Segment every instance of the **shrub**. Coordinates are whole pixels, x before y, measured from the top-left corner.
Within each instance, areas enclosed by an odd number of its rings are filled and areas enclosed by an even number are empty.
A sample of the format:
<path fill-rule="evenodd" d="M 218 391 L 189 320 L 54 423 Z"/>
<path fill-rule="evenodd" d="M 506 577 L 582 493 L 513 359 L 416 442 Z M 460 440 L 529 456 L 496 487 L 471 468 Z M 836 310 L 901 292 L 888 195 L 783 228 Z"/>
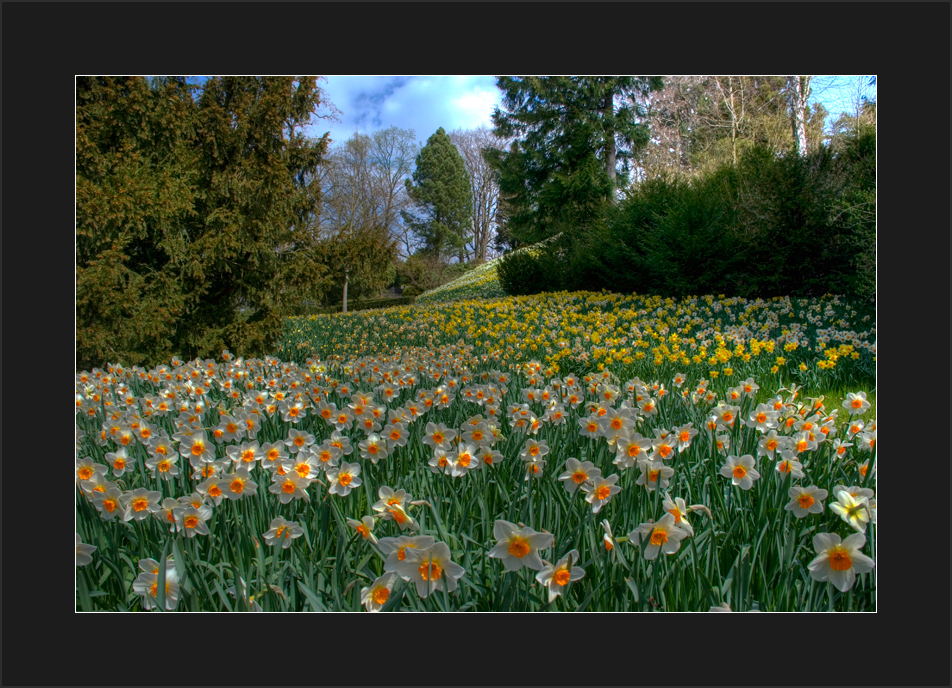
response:
<path fill-rule="evenodd" d="M 497 269 L 497 275 L 504 291 L 509 295 L 527 295 L 539 293 L 546 290 L 546 275 L 541 260 L 535 255 L 525 250 L 520 250 L 505 255 L 499 262 Z"/>

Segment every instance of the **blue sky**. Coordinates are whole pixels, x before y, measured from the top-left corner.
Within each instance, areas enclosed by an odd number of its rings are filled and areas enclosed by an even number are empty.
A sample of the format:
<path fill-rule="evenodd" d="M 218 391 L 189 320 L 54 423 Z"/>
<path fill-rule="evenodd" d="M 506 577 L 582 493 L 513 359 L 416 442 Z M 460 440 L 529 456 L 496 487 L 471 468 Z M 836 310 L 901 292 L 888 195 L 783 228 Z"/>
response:
<path fill-rule="evenodd" d="M 471 129 L 483 124 L 491 126 L 490 118 L 494 107 L 501 103 L 501 93 L 495 84 L 495 76 L 340 76 L 330 75 L 318 85 L 325 90 L 329 100 L 340 110 L 339 123 L 325 119 L 317 121 L 308 131 L 317 137 L 329 130 L 334 142 L 342 142 L 351 137 L 355 131 L 366 134 L 393 126 L 414 130 L 417 140 L 423 143 L 441 126 L 448 132 L 457 129 Z"/>

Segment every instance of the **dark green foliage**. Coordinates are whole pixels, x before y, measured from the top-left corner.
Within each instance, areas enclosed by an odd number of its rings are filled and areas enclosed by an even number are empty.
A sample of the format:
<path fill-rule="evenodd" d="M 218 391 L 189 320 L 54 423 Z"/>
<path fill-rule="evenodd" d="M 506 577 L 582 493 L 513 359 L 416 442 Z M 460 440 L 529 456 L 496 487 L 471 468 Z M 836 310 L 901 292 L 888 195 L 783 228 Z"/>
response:
<path fill-rule="evenodd" d="M 327 139 L 309 140 L 294 130 L 310 120 L 323 98 L 315 77 L 229 77 L 208 79 L 194 98 L 197 87 L 180 78 L 159 78 L 150 83 L 139 77 L 79 77 L 77 85 L 77 366 L 87 369 L 110 361 L 130 364 L 155 364 L 175 354 L 188 358 L 217 355 L 226 347 L 240 355 L 266 354 L 281 333 L 282 321 L 302 295 L 320 288 L 325 269 L 313 259 L 314 237 L 311 230 L 319 192 L 311 180 L 327 146 Z"/>
<path fill-rule="evenodd" d="M 643 184 L 627 200 L 612 221 L 601 255 L 607 271 L 616 276 L 617 291 L 664 294 L 677 297 L 710 293 L 748 297 L 811 296 L 833 293 L 872 298 L 871 285 L 861 277 L 863 261 L 871 261 L 874 269 L 875 205 L 860 205 L 875 194 L 875 174 L 861 173 L 875 153 L 874 140 L 853 158 L 835 156 L 829 148 L 821 148 L 802 159 L 794 155 L 779 156 L 769 148 L 755 146 L 745 152 L 736 168 L 727 164 L 690 182 L 661 178 Z M 847 203 L 852 211 L 840 212 Z M 867 216 L 854 215 L 864 210 Z"/>
<path fill-rule="evenodd" d="M 660 294 L 675 297 L 715 293 L 750 298 L 781 296 L 818 296 L 833 292 L 869 301 L 875 296 L 875 133 L 869 131 L 853 140 L 840 154 L 825 146 L 803 158 L 793 155 L 780 156 L 770 147 L 754 146 L 744 152 L 737 166 L 726 164 L 688 181 L 674 176 L 651 179 L 630 192 L 626 200 L 606 210 L 602 220 L 589 222 L 582 231 L 564 232 L 530 257 L 522 252 L 507 255 L 498 270 L 502 287 L 511 294 L 604 289 L 622 293 Z"/>
<path fill-rule="evenodd" d="M 418 156 L 411 181 L 406 180 L 406 188 L 415 206 L 415 212 L 404 213 L 404 218 L 423 243 L 422 253 L 441 259 L 457 255 L 462 256 L 471 226 L 473 202 L 469 176 L 463 158 L 442 127 L 430 137 Z"/>
<path fill-rule="evenodd" d="M 510 295 L 526 295 L 538 293 L 547 290 L 544 288 L 551 285 L 553 281 L 546 278 L 540 259 L 523 250 L 505 255 L 499 262 L 497 266 L 497 275 L 503 290 Z"/>
<path fill-rule="evenodd" d="M 637 120 L 643 113 L 636 98 L 662 86 L 660 77 L 501 77 L 496 83 L 503 92 L 503 110 L 498 109 L 493 113 L 494 133 L 503 138 L 520 138 L 507 152 L 490 152 L 486 157 L 498 172 L 500 192 L 507 214 L 506 242 L 511 246 L 527 245 L 563 233 L 576 233 L 603 217 L 607 205 L 612 203 L 615 189 L 626 182 L 627 161 L 648 142 L 648 127 Z"/>

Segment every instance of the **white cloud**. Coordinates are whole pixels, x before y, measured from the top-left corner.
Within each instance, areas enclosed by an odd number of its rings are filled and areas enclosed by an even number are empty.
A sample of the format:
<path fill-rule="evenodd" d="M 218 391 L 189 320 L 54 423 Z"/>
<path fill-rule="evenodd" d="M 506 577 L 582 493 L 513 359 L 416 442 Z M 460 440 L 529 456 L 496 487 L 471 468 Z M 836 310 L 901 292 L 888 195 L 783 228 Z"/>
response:
<path fill-rule="evenodd" d="M 414 130 L 417 139 L 423 142 L 441 126 L 448 131 L 460 128 L 473 128 L 482 124 L 489 125 L 493 108 L 501 102 L 501 95 L 495 87 L 495 79 L 491 76 L 384 76 L 365 75 L 361 76 L 329 76 L 326 81 L 319 82 L 330 100 L 341 112 L 340 123 L 320 120 L 309 132 L 317 137 L 329 129 L 334 141 L 341 142 L 352 136 L 356 129 L 365 134 L 392 126 Z"/>

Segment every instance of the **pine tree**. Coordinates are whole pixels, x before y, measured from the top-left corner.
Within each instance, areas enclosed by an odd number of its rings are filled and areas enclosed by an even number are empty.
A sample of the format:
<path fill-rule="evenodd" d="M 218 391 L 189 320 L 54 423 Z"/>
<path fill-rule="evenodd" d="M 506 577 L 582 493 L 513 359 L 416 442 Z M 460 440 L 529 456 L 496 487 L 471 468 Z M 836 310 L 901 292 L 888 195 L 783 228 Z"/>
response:
<path fill-rule="evenodd" d="M 473 202 L 469 176 L 462 157 L 442 126 L 429 139 L 417 157 L 412 179 L 406 182 L 407 189 L 416 211 L 405 213 L 405 219 L 422 242 L 421 253 L 441 260 L 456 255 L 462 263 L 465 258 L 465 248 L 471 226 Z"/>

